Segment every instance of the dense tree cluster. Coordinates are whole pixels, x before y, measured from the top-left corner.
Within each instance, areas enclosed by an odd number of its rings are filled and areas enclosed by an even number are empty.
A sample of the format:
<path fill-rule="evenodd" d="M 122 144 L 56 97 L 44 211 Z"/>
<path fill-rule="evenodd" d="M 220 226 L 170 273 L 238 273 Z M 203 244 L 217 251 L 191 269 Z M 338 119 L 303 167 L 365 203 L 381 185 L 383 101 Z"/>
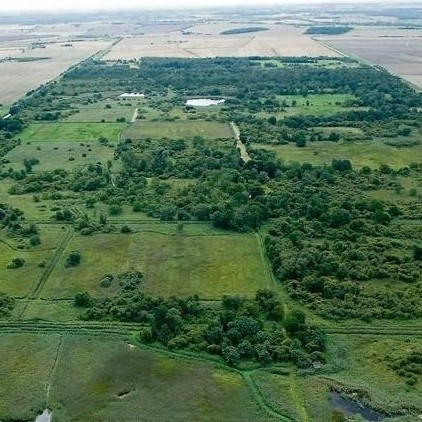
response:
<path fill-rule="evenodd" d="M 12 297 L 7 295 L 3 293 L 0 293 L 0 317 L 2 317 L 9 316 L 14 307 L 15 301 Z"/>
<path fill-rule="evenodd" d="M 366 197 L 365 189 L 370 189 L 371 178 L 376 176 L 380 184 L 392 179 L 381 172 L 372 175 L 358 174 L 350 170 L 330 171 L 303 165 L 296 169 L 301 178 L 293 177 L 292 169 L 286 169 L 285 180 L 278 191 L 274 189 L 268 199 L 268 212 L 277 219 L 272 225 L 265 240 L 266 251 L 276 275 L 285 285 L 293 297 L 307 304 L 328 318 L 413 318 L 422 316 L 422 307 L 418 298 L 421 293 L 420 231 L 417 227 L 409 230 L 402 226 L 390 223 L 409 210 L 402 209 L 396 205 Z M 356 183 L 360 188 L 352 187 L 350 183 Z"/>
<path fill-rule="evenodd" d="M 308 323 L 302 311 L 294 310 L 285 314 L 283 305 L 275 293 L 269 290 L 258 290 L 254 301 L 248 301 L 238 296 L 228 296 L 223 298 L 221 308 L 208 308 L 200 302 L 197 296 L 184 298 L 172 297 L 166 298 L 149 296 L 139 291 L 138 287 L 144 278 L 140 272 L 129 272 L 118 276 L 106 275 L 101 282 L 109 287 L 111 283 L 118 282 L 120 292 L 116 297 L 104 299 L 92 299 L 88 293 L 78 293 L 75 297 L 75 306 L 86 309 L 82 318 L 100 320 L 113 320 L 142 323 L 141 340 L 149 342 L 155 341 L 163 344 L 172 349 L 188 349 L 220 355 L 230 366 L 235 366 L 242 360 L 253 360 L 263 364 L 274 362 L 293 362 L 300 367 L 308 367 L 315 361 L 324 362 L 325 337 L 322 331 Z"/>
<path fill-rule="evenodd" d="M 354 29 L 352 28 L 354 27 L 346 26 L 331 25 L 329 26 L 312 26 L 308 28 L 305 32 L 305 34 L 314 35 L 336 35 L 343 34 L 349 32 Z"/>
<path fill-rule="evenodd" d="M 29 241 L 29 246 L 37 246 L 40 242 L 38 227 L 33 223 L 25 223 L 24 211 L 4 203 L 0 203 L 0 229 L 5 230 L 7 235 L 16 239 L 16 240 L 20 240 L 24 239 Z"/>

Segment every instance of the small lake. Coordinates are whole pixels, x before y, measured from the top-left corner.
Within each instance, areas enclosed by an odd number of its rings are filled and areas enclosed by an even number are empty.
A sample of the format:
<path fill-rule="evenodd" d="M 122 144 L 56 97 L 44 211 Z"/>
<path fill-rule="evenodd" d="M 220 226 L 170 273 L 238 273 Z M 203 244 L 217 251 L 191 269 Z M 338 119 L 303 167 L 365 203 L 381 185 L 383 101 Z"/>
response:
<path fill-rule="evenodd" d="M 186 105 L 188 106 L 199 107 L 205 107 L 214 105 L 218 105 L 224 103 L 225 101 L 224 99 L 216 100 L 204 98 L 201 98 L 197 99 L 191 99 L 186 101 Z"/>
<path fill-rule="evenodd" d="M 36 417 L 35 422 L 51 422 L 52 418 L 52 413 L 47 410 L 46 408 L 42 414 Z"/>
<path fill-rule="evenodd" d="M 330 403 L 333 408 L 341 410 L 346 416 L 350 416 L 354 415 L 359 414 L 366 420 L 372 422 L 376 422 L 381 421 L 387 416 L 370 408 L 358 402 L 351 399 L 346 398 L 342 396 L 336 392 L 330 392 Z"/>

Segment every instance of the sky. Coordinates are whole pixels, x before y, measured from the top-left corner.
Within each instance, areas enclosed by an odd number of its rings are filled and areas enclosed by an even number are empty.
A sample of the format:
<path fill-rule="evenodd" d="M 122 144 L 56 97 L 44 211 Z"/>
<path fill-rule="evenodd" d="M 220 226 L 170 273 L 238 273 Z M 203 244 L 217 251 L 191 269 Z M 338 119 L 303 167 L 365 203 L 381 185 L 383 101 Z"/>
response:
<path fill-rule="evenodd" d="M 242 0 L 155 0 L 151 1 L 139 0 L 44 0 L 14 0 L 10 1 L 4 0 L 0 0 L 0 11 L 50 10 L 108 9 L 143 8 L 171 8 L 190 7 L 195 8 L 202 7 L 225 6 L 269 5 L 270 4 L 312 4 L 325 2 L 338 3 L 345 0 Z M 390 3 L 400 1 L 398 0 L 382 0 L 383 3 Z M 369 2 L 366 0 L 349 0 L 349 2 Z"/>

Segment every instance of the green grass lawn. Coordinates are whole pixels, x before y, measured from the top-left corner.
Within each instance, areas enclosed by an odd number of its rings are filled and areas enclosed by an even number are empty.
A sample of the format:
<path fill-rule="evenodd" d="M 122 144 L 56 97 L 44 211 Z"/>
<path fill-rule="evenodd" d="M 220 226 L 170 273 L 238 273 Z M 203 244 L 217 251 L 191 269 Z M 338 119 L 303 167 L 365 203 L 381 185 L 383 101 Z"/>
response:
<path fill-rule="evenodd" d="M 36 415 L 41 413 L 46 408 L 46 393 L 50 374 L 54 365 L 55 357 L 59 342 L 59 335 L 14 334 L 0 334 L 0 420 L 6 421 L 21 421 L 34 420 Z"/>
<path fill-rule="evenodd" d="M 302 163 L 307 162 L 316 165 L 331 165 L 332 159 L 349 159 L 355 168 L 366 166 L 373 168 L 378 168 L 382 164 L 387 164 L 395 168 L 403 167 L 418 159 L 416 158 L 422 156 L 422 145 L 419 145 L 407 148 L 398 148 L 384 144 L 383 142 L 375 141 L 333 143 L 326 141 L 321 142 L 307 143 L 306 147 L 300 148 L 293 144 L 274 146 L 255 144 L 254 147 L 267 149 L 275 151 L 278 158 L 287 163 L 297 162 Z"/>
<path fill-rule="evenodd" d="M 150 294 L 167 296 L 172 295 L 186 296 L 196 294 L 205 299 L 219 299 L 226 294 L 240 294 L 251 297 L 258 289 L 268 287 L 270 283 L 257 238 L 254 234 L 210 236 L 168 235 L 161 232 L 159 225 L 155 225 L 152 232 L 145 228 L 136 233 L 127 235 L 115 234 L 107 235 L 103 234 L 86 237 L 77 236 L 73 239 L 54 270 L 41 295 L 44 298 L 73 298 L 76 292 L 87 291 L 96 296 L 112 295 L 119 286 L 113 285 L 108 289 L 100 287 L 100 282 L 104 274 L 111 273 L 115 275 L 131 269 L 139 270 L 144 274 L 145 280 L 141 286 L 142 290 Z M 65 268 L 66 255 L 73 250 L 81 251 L 82 258 L 81 265 L 75 268 Z"/>
<path fill-rule="evenodd" d="M 80 314 L 80 310 L 74 306 L 73 300 L 69 301 L 65 301 L 61 300 L 57 301 L 40 300 L 31 300 L 25 309 L 21 318 L 25 320 L 39 319 L 43 320 L 65 322 L 73 321 L 77 320 Z"/>
<path fill-rule="evenodd" d="M 101 135 L 106 138 L 111 142 L 117 142 L 119 135 L 124 132 L 128 125 L 125 123 L 33 123 L 22 132 L 19 135 L 23 142 L 43 141 L 47 142 L 68 141 L 74 141 L 85 142 L 98 140 Z"/>
<path fill-rule="evenodd" d="M 196 136 L 200 136 L 206 139 L 229 138 L 233 137 L 229 124 L 210 121 L 194 120 L 183 120 L 171 122 L 165 121 L 145 121 L 132 124 L 124 134 L 124 138 L 137 139 L 150 137 L 151 138 L 173 138 L 177 139 L 182 138 L 187 139 L 191 139 Z"/>
<path fill-rule="evenodd" d="M 265 415 L 254 400 L 240 375 L 235 373 L 214 368 L 209 364 L 171 358 L 137 348 L 124 341 L 73 336 L 64 339 L 57 367 L 53 379 L 50 404 L 53 413 L 61 422 L 80 421 L 101 422 L 124 421 L 128 422 L 149 421 L 222 421 L 233 422 L 274 420 Z"/>

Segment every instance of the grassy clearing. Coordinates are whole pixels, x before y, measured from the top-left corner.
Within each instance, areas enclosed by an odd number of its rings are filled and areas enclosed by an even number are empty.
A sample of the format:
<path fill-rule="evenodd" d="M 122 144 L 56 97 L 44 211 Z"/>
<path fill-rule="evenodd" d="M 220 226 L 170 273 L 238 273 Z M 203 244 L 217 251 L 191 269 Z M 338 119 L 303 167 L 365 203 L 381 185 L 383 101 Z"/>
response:
<path fill-rule="evenodd" d="M 22 297 L 26 296 L 37 281 L 45 269 L 39 267 L 38 264 L 43 261 L 48 262 L 54 252 L 50 250 L 28 251 L 14 250 L 5 244 L 0 242 L 0 291 L 16 297 Z M 24 259 L 25 263 L 23 267 L 16 269 L 8 269 L 7 266 L 16 256 Z"/>
<path fill-rule="evenodd" d="M 115 99 L 109 99 L 94 104 L 84 105 L 77 105 L 79 112 L 65 118 L 64 121 L 69 122 L 102 122 L 102 121 L 114 123 L 119 118 L 125 118 L 126 122 L 130 122 L 133 116 L 135 108 L 142 104 L 138 99 L 133 99 L 132 101 L 128 102 L 119 101 Z"/>
<path fill-rule="evenodd" d="M 48 142 L 53 141 L 75 141 L 84 142 L 97 140 L 101 135 L 112 142 L 117 141 L 120 134 L 125 131 L 128 125 L 124 123 L 33 123 L 21 133 L 18 135 L 24 142 L 44 141 Z"/>
<path fill-rule="evenodd" d="M 49 200 L 43 199 L 39 202 L 34 202 L 33 198 L 34 194 L 16 195 L 12 195 L 8 194 L 8 189 L 16 183 L 9 179 L 7 180 L 3 180 L 0 184 L 0 202 L 4 202 L 25 211 L 25 217 L 28 221 L 35 220 L 50 221 L 54 213 L 52 209 L 55 205 L 71 207 L 77 202 L 73 199 Z"/>
<path fill-rule="evenodd" d="M 42 412 L 46 405 L 46 393 L 49 376 L 54 364 L 55 356 L 59 341 L 58 335 L 10 334 L 0 334 L 0 353 L 1 357 L 0 364 L 0 420 L 34 420 L 36 415 Z"/>
<path fill-rule="evenodd" d="M 23 168 L 23 160 L 33 158 L 38 159 L 40 163 L 33 166 L 33 172 L 46 171 L 50 171 L 59 168 L 65 169 L 70 172 L 90 163 L 101 162 L 106 162 L 113 159 L 113 148 L 101 145 L 98 141 L 86 143 L 77 143 L 73 141 L 46 142 L 38 141 L 34 141 L 29 145 L 23 144 L 10 151 L 5 157 L 9 162 L 3 166 L 7 169 L 11 167 L 17 170 Z"/>
<path fill-rule="evenodd" d="M 307 143 L 306 148 L 299 148 L 294 144 L 275 146 L 269 146 L 256 144 L 254 147 L 273 150 L 280 159 L 287 163 L 297 162 L 301 163 L 306 162 L 316 165 L 331 165 L 332 159 L 349 159 L 355 168 L 366 166 L 373 168 L 378 168 L 382 164 L 387 164 L 395 168 L 403 167 L 415 161 L 415 157 L 422 156 L 422 144 L 408 148 L 398 148 L 390 146 L 378 141 L 355 142 L 333 143 L 326 141 L 321 142 Z"/>
<path fill-rule="evenodd" d="M 225 294 L 240 294 L 251 297 L 260 288 L 267 287 L 270 283 L 260 251 L 257 237 L 252 234 L 238 235 L 204 236 L 170 235 L 160 234 L 160 226 L 155 225 L 153 233 L 143 230 L 139 233 L 124 236 L 116 234 L 85 237 L 78 236 L 73 239 L 52 274 L 42 294 L 43 298 L 72 298 L 78 291 L 87 291 L 96 296 L 108 295 L 116 292 L 118 285 L 113 285 L 107 289 L 100 287 L 100 282 L 104 274 L 111 273 L 116 275 L 133 268 L 140 271 L 146 276 L 141 288 L 147 293 L 166 296 L 173 295 L 185 296 L 195 294 L 205 299 L 219 299 Z M 66 255 L 73 250 L 79 250 L 83 256 L 81 266 L 74 268 L 65 268 Z"/>
<path fill-rule="evenodd" d="M 318 116 L 323 115 L 328 115 L 344 111 L 356 109 L 356 107 L 343 107 L 344 101 L 355 98 L 351 95 L 347 94 L 310 94 L 305 97 L 301 95 L 287 95 L 277 96 L 277 99 L 282 102 L 285 101 L 290 107 L 285 109 L 288 115 L 299 114 L 310 114 Z M 295 101 L 296 105 L 292 105 Z"/>
<path fill-rule="evenodd" d="M 39 319 L 43 320 L 65 322 L 77 320 L 80 313 L 78 309 L 73 306 L 73 301 L 57 301 L 35 300 L 31 300 L 21 318 L 29 320 L 34 319 Z"/>
<path fill-rule="evenodd" d="M 162 121 L 154 121 L 137 123 L 130 126 L 130 128 L 122 135 L 126 138 L 138 139 L 150 137 L 151 138 L 181 138 L 190 139 L 196 136 L 200 136 L 206 139 L 228 138 L 232 138 L 233 135 L 229 125 L 224 123 L 196 120 L 194 121 L 176 121 L 172 122 Z"/>
<path fill-rule="evenodd" d="M 73 421 L 99 421 L 103 422 L 121 420 L 130 421 L 150 420 L 163 421 L 167 420 L 178 421 L 196 420 L 205 421 L 269 421 L 252 398 L 240 375 L 213 368 L 210 364 L 200 363 L 192 363 L 182 360 L 164 357 L 154 353 L 143 351 L 122 341 L 103 339 L 99 340 L 86 337 L 68 337 L 64 341 L 57 369 L 54 377 L 50 404 L 54 414 L 62 422 Z M 85 373 L 89 367 L 89 376 Z"/>

